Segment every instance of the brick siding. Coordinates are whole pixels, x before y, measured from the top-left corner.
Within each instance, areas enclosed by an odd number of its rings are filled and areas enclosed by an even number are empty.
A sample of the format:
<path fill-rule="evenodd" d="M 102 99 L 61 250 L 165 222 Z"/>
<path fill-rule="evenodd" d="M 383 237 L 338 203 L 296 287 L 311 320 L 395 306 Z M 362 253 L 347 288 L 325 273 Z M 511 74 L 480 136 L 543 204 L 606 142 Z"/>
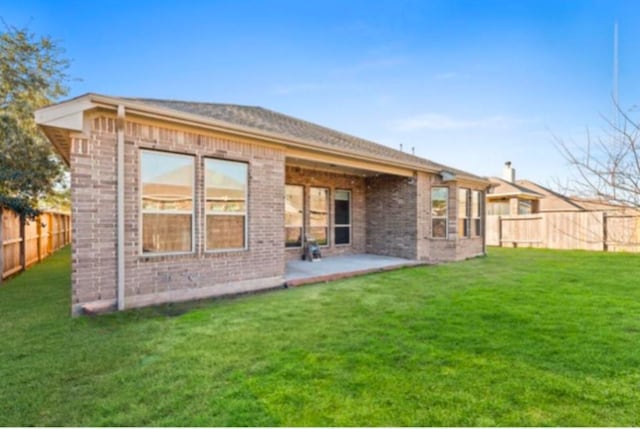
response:
<path fill-rule="evenodd" d="M 302 249 L 284 249 L 284 184 L 292 184 L 305 186 L 305 205 L 309 207 L 310 186 L 329 188 L 329 244 L 321 249 L 325 256 L 354 253 L 370 253 L 433 261 L 456 260 L 483 254 L 482 238 L 458 238 L 456 215 L 457 183 L 449 183 L 449 238 L 440 240 L 431 238 L 430 191 L 433 185 L 443 185 L 437 175 L 419 173 L 413 178 L 385 175 L 364 177 L 286 165 L 284 148 L 189 128 L 163 126 L 128 117 L 125 123 L 125 191 L 124 195 L 125 253 L 125 301 L 127 308 L 267 288 L 282 285 L 286 259 L 300 258 Z M 87 116 L 92 127 L 88 135 L 73 135 L 70 154 L 72 193 L 73 262 L 72 279 L 72 311 L 77 314 L 84 304 L 105 304 L 114 307 L 117 293 L 116 250 L 116 118 L 110 114 L 97 112 Z M 153 256 L 141 255 L 140 170 L 140 149 L 167 151 L 195 156 L 194 252 L 189 254 Z M 248 249 L 206 253 L 204 199 L 204 157 L 246 162 L 249 166 L 248 193 Z M 334 234 L 335 192 L 342 189 L 351 191 L 351 244 L 335 245 Z M 309 210 L 305 210 L 305 229 L 310 227 Z"/>
<path fill-rule="evenodd" d="M 207 295 L 238 292 L 281 284 L 284 271 L 283 231 L 281 227 L 284 214 L 284 153 L 281 149 L 257 145 L 216 136 L 154 126 L 127 120 L 125 138 L 125 300 L 127 307 L 200 297 L 193 289 L 207 290 Z M 71 150 L 71 164 L 73 215 L 73 310 L 76 314 L 83 304 L 99 301 L 116 302 L 116 149 L 115 118 L 107 116 L 93 117 L 90 139 L 74 138 Z M 152 149 L 194 155 L 196 160 L 195 205 L 195 253 L 182 255 L 140 256 L 140 207 L 139 159 L 140 149 Z M 248 249 L 237 251 L 205 252 L 203 159 L 210 157 L 247 162 L 249 166 L 248 200 Z"/>
<path fill-rule="evenodd" d="M 366 249 L 368 253 L 412 259 L 417 259 L 417 240 L 418 236 L 417 209 L 417 184 L 415 179 L 391 175 L 382 175 L 367 178 L 366 183 L 367 196 L 366 201 L 367 218 L 366 241 Z"/>

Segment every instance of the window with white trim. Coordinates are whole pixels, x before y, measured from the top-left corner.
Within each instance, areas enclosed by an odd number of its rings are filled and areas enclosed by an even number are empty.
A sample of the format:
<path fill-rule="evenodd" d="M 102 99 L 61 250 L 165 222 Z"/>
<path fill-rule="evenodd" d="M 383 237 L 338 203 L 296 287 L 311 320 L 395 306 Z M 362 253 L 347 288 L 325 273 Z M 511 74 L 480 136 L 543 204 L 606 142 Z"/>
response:
<path fill-rule="evenodd" d="M 204 160 L 205 188 L 205 213 L 206 249 L 210 251 L 245 249 L 247 245 L 247 199 L 248 167 L 247 163 L 218 159 L 208 158 Z"/>
<path fill-rule="evenodd" d="M 482 191 L 473 190 L 471 193 L 471 213 L 472 231 L 472 235 L 475 237 L 481 236 L 481 232 L 482 225 L 481 221 L 483 214 L 483 207 L 484 195 Z"/>
<path fill-rule="evenodd" d="M 432 238 L 447 238 L 448 220 L 448 195 L 449 189 L 446 187 L 433 187 L 431 191 L 431 208 L 432 230 Z"/>
<path fill-rule="evenodd" d="M 141 209 L 141 227 L 142 231 L 141 250 L 143 254 L 189 253 L 194 251 L 193 225 L 194 217 L 194 169 L 195 157 L 187 155 L 147 150 L 140 150 Z"/>
<path fill-rule="evenodd" d="M 285 247 L 292 248 L 302 247 L 304 223 L 304 187 L 296 185 L 285 185 Z"/>
<path fill-rule="evenodd" d="M 329 225 L 329 188 L 310 187 L 309 205 L 310 207 L 310 219 L 309 238 L 316 240 L 319 245 L 328 245 L 329 243 L 328 235 Z"/>
<path fill-rule="evenodd" d="M 460 188 L 458 191 L 458 235 L 461 237 L 470 237 L 470 212 L 471 210 L 469 202 L 470 198 L 470 189 Z"/>
<path fill-rule="evenodd" d="M 336 190 L 334 198 L 334 243 L 337 245 L 351 244 L 351 191 L 347 190 Z"/>

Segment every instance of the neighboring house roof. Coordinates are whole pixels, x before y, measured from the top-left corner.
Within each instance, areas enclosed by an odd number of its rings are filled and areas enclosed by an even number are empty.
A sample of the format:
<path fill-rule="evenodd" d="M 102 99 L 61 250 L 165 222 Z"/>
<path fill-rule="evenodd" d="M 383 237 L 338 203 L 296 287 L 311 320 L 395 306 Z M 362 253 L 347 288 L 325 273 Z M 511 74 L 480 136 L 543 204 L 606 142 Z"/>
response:
<path fill-rule="evenodd" d="M 96 94 L 88 94 L 39 110 L 36 114 L 38 123 L 43 127 L 47 126 L 47 109 L 55 110 L 55 106 L 76 102 L 83 106 L 88 106 L 92 103 L 101 104 L 120 104 L 139 112 L 145 110 L 145 106 L 153 112 L 178 112 L 184 117 L 198 117 L 209 121 L 213 124 L 226 126 L 230 129 L 245 131 L 249 130 L 263 136 L 289 139 L 309 147 L 335 153 L 345 153 L 370 158 L 382 162 L 435 172 L 447 171 L 468 180 L 488 183 L 488 179 L 473 174 L 397 150 L 389 147 L 283 114 L 259 107 L 239 105 L 142 98 L 113 97 Z M 54 141 L 56 136 L 51 132 L 50 137 Z M 61 148 L 64 144 L 56 144 Z M 55 117 L 53 113 L 48 116 Z"/>
<path fill-rule="evenodd" d="M 588 210 L 570 197 L 563 195 L 529 180 L 517 180 L 516 183 L 521 186 L 531 189 L 543 196 L 539 201 L 539 212 L 550 211 L 583 211 Z"/>
<path fill-rule="evenodd" d="M 538 201 L 538 212 L 561 211 L 588 211 L 601 210 L 620 211 L 629 210 L 629 208 L 609 203 L 605 201 L 566 196 L 529 180 L 517 180 L 513 183 L 503 179 L 495 177 L 489 178 L 493 186 L 491 192 L 487 195 L 488 201 L 497 200 L 503 198 L 514 198 L 534 200 Z"/>
<path fill-rule="evenodd" d="M 491 191 L 487 196 L 490 200 L 508 197 L 519 197 L 525 199 L 539 199 L 543 197 L 543 195 L 518 183 L 513 183 L 497 177 L 490 177 L 489 179 L 492 185 L 493 185 Z"/>

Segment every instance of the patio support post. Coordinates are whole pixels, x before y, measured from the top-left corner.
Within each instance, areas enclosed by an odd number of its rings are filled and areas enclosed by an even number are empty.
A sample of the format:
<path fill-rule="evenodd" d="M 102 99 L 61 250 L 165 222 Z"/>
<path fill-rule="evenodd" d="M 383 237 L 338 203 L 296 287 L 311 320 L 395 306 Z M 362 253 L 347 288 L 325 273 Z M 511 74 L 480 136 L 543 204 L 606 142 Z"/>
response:
<path fill-rule="evenodd" d="M 125 109 L 123 105 L 118 105 L 117 112 L 117 163 L 116 161 L 117 174 L 117 253 L 116 257 L 117 261 L 117 306 L 118 310 L 125 310 L 125 289 L 124 236 L 124 164 L 125 160 L 124 153 L 124 137 L 125 115 Z"/>

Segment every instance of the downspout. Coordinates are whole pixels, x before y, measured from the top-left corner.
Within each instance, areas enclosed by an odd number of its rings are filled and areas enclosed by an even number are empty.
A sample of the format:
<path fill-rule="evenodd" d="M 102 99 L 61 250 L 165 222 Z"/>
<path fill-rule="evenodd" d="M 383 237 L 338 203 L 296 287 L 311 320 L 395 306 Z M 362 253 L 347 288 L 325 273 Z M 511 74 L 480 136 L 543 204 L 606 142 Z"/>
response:
<path fill-rule="evenodd" d="M 481 220 L 482 226 L 482 239 L 483 255 L 487 257 L 487 239 L 486 235 L 487 215 L 488 211 L 487 210 L 487 197 L 493 185 L 488 185 L 484 191 L 484 197 L 482 203 L 482 216 Z"/>
<path fill-rule="evenodd" d="M 124 228 L 125 224 L 124 217 L 124 164 L 125 160 L 124 151 L 124 137 L 125 115 L 125 109 L 123 105 L 118 105 L 117 112 L 117 159 L 116 163 L 117 169 L 117 231 L 117 252 L 116 256 L 117 262 L 117 310 L 125 310 L 125 257 Z"/>

